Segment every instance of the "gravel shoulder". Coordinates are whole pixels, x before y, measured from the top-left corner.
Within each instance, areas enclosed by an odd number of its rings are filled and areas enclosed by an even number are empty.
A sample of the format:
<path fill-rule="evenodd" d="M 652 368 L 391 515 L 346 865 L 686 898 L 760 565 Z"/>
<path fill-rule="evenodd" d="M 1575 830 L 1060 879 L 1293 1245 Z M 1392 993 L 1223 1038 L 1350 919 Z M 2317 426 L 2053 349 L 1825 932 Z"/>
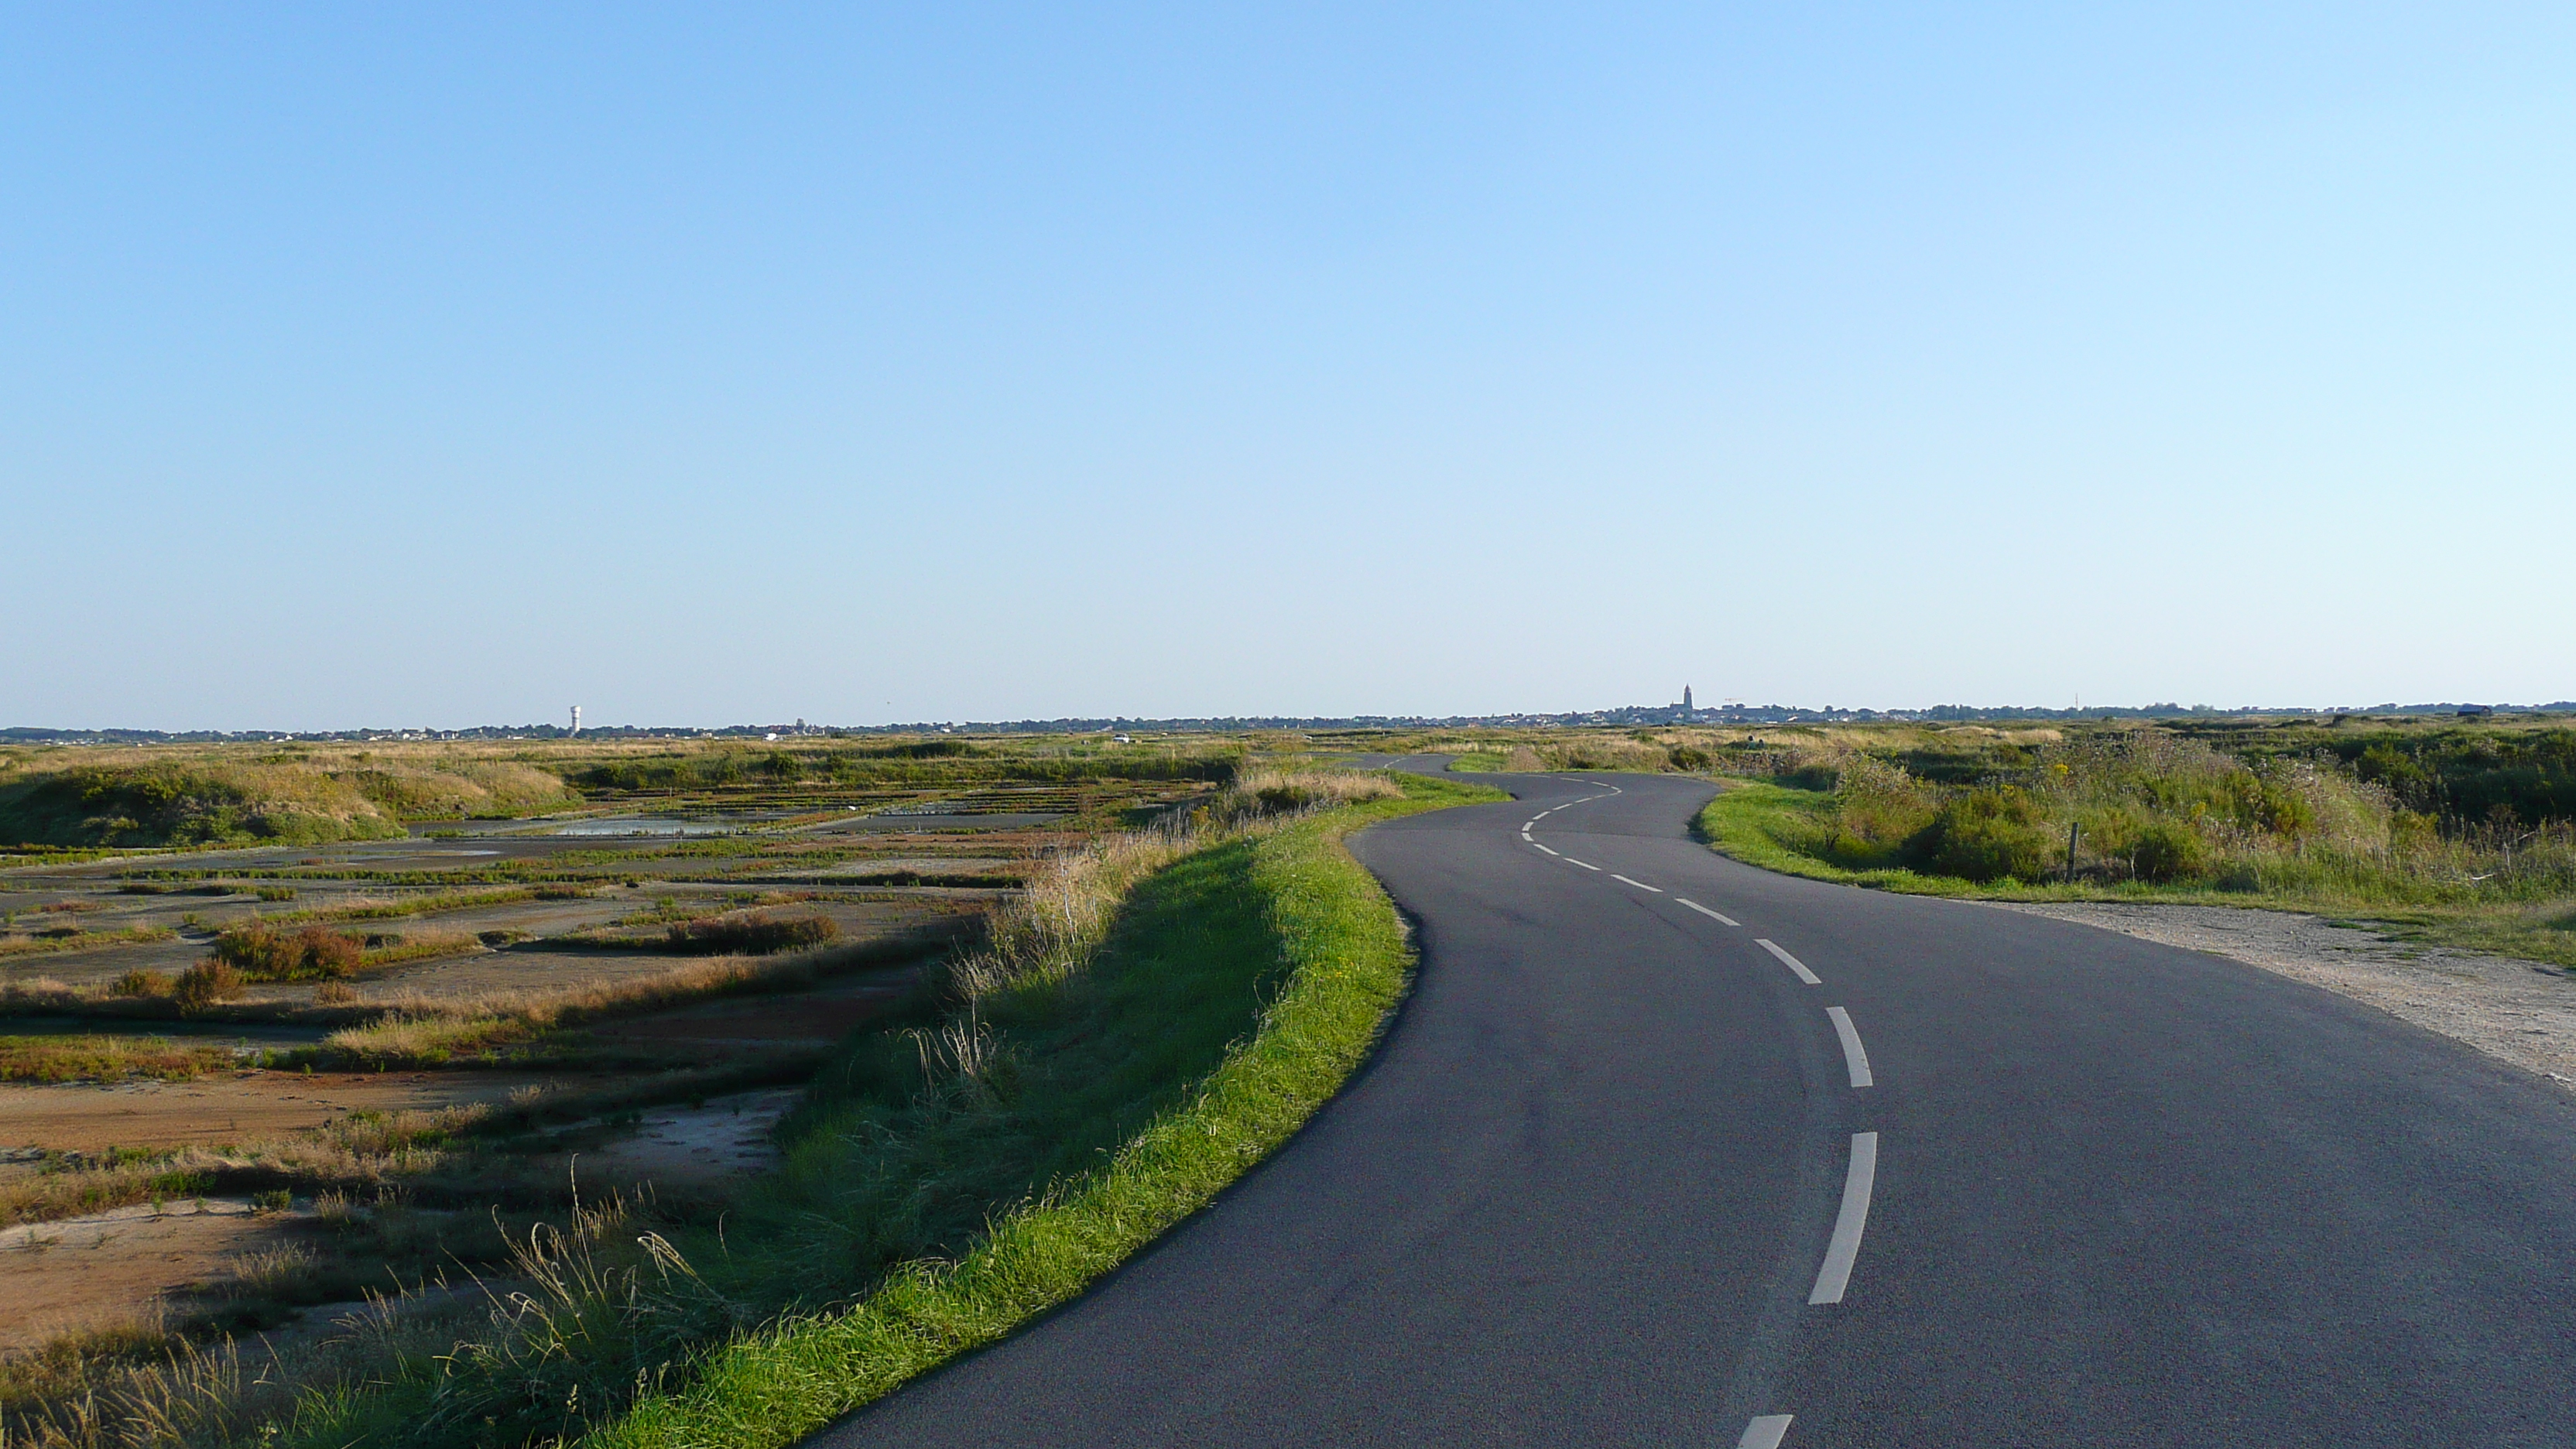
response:
<path fill-rule="evenodd" d="M 2576 979 L 2528 961 L 2405 943 L 2312 915 L 2244 908 L 2138 903 L 1989 903 L 1997 907 L 2116 931 L 2137 938 L 2222 956 L 2342 994 L 2576 1090 Z"/>

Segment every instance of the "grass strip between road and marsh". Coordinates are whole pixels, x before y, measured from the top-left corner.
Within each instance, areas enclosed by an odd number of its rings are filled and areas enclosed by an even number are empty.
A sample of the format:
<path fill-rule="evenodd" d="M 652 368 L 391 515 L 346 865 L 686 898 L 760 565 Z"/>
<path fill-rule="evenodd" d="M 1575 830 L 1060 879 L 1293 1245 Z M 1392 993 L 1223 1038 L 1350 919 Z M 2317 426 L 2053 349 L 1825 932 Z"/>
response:
<path fill-rule="evenodd" d="M 1367 1056 L 1408 984 L 1412 957 L 1392 902 L 1339 843 L 1350 830 L 1395 816 L 1499 795 L 1415 779 L 1400 799 L 1377 800 L 1301 819 L 1212 848 L 1162 871 L 1149 885 L 1177 886 L 1190 910 L 1141 921 L 1109 942 L 1108 955 L 1191 958 L 1241 948 L 1241 928 L 1253 926 L 1275 960 L 1260 983 L 1233 981 L 1196 1007 L 1221 1027 L 1242 986 L 1268 989 L 1251 1031 L 1220 1047 L 1210 1069 L 1164 1100 L 1096 1165 L 1057 1174 L 950 1262 L 927 1257 L 904 1263 L 856 1302 L 832 1311 L 799 1313 L 740 1337 L 708 1358 L 685 1389 L 652 1397 L 583 1441 L 600 1449 L 784 1445 L 1058 1306 L 1200 1208 L 1294 1133 Z M 1192 919 L 1198 908 L 1245 910 L 1259 919 L 1232 923 Z M 1054 1162 L 1078 1165 L 1081 1154 L 1057 1150 Z"/>

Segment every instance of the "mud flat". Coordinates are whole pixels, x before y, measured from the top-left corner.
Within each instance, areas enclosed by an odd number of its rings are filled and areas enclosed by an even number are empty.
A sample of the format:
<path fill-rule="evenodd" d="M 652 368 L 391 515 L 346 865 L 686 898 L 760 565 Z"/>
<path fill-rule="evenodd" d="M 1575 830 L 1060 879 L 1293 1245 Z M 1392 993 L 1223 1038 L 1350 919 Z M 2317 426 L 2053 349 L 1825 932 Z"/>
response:
<path fill-rule="evenodd" d="M 295 1233 L 290 1215 L 256 1212 L 246 1199 L 208 1199 L 129 1207 L 55 1222 L 0 1229 L 0 1354 L 32 1348 L 60 1335 L 156 1318 L 173 1306 L 171 1299 L 188 1286 L 221 1276 L 245 1255 L 283 1246 Z"/>
<path fill-rule="evenodd" d="M 254 1071 L 175 1082 L 143 1081 L 112 1084 L 0 1085 L 0 1147 L 98 1155 L 113 1148 L 163 1150 L 189 1146 L 215 1147 L 315 1130 L 355 1112 L 418 1112 L 507 1101 L 515 1094 L 541 1088 L 547 1078 L 499 1072 L 291 1073 Z"/>

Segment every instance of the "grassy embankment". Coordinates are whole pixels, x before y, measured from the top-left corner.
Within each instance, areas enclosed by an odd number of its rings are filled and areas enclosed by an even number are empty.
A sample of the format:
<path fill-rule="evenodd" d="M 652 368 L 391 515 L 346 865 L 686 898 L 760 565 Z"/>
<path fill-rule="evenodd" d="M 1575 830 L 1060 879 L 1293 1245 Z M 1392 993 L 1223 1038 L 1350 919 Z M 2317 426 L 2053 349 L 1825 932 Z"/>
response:
<path fill-rule="evenodd" d="M 569 805 L 578 799 L 556 774 L 510 760 L 399 760 L 358 752 L 259 752 L 246 747 L 146 751 L 140 759 L 95 764 L 58 751 L 36 757 L 16 752 L 0 763 L 0 845 L 55 848 L 146 848 L 257 844 L 299 845 L 399 836 L 403 820 L 522 815 Z"/>
<path fill-rule="evenodd" d="M 2228 751 L 2162 730 L 2027 732 L 2018 742 L 1986 730 L 1982 748 L 1925 749 L 1919 737 L 1851 733 L 1790 748 L 1761 742 L 1775 779 L 1736 785 L 1705 808 L 1697 827 L 1715 848 L 1764 868 L 1887 890 L 2019 900 L 2144 900 L 2287 909 L 2371 922 L 2408 938 L 2576 968 L 2576 731 L 2387 738 L 2363 734 Z"/>
<path fill-rule="evenodd" d="M 1294 1131 L 1364 1057 L 1405 984 L 1410 957 L 1390 903 L 1338 844 L 1351 828 L 1484 795 L 1448 781 L 1349 779 L 1327 786 L 1250 774 L 1192 828 L 1122 837 L 1061 860 L 997 924 L 991 945 L 954 962 L 940 1010 L 858 1038 L 781 1130 L 785 1166 L 731 1207 L 723 1231 L 645 1222 L 632 1208 L 613 1204 L 526 1246 L 518 1271 L 541 1290 L 495 1310 L 479 1342 L 451 1352 L 398 1352 L 369 1388 L 320 1387 L 286 1409 L 286 1443 L 528 1444 L 589 1432 L 600 1444 L 781 1444 L 1060 1303 L 1200 1206 Z"/>

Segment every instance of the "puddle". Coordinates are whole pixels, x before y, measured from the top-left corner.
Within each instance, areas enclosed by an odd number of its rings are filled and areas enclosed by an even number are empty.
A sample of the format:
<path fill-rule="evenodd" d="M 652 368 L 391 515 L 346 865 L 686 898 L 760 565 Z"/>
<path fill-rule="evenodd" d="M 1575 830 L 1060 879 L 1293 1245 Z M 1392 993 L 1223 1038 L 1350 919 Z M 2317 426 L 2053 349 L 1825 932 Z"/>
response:
<path fill-rule="evenodd" d="M 629 817 L 588 820 L 560 825 L 543 833 L 558 836 L 591 837 L 608 836 L 691 836 L 732 834 L 736 826 L 709 822 Z"/>
<path fill-rule="evenodd" d="M 648 1109 L 633 1135 L 581 1155 L 577 1170 L 583 1174 L 603 1173 L 621 1181 L 704 1182 L 765 1169 L 778 1159 L 770 1129 L 803 1098 L 803 1087 L 760 1090 L 710 1099 L 701 1106 Z"/>

